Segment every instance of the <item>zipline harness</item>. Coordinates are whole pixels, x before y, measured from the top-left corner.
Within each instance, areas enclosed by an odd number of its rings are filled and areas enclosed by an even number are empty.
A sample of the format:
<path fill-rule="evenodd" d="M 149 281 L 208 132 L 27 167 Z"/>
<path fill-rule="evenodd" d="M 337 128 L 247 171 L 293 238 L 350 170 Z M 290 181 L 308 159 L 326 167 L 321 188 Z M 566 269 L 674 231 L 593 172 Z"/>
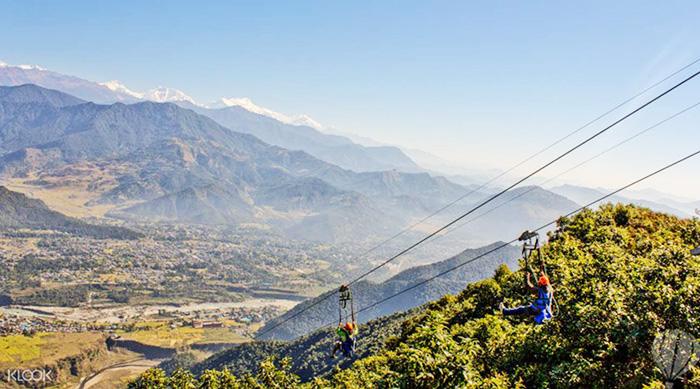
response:
<path fill-rule="evenodd" d="M 537 253 L 538 268 L 545 276 L 549 278 L 546 268 L 544 258 L 543 258 L 539 242 L 539 234 L 534 231 L 529 231 L 525 230 L 517 240 L 523 242 L 523 247 L 521 252 L 525 263 L 525 268 L 530 274 L 534 275 L 536 274 L 534 270 L 530 265 L 529 260 L 534 251 Z M 553 318 L 557 316 L 559 312 L 559 307 L 553 296 L 546 293 L 540 290 L 535 305 L 539 307 L 548 307 Z"/>
<path fill-rule="evenodd" d="M 347 285 L 342 285 L 339 290 L 339 316 L 338 333 L 341 339 L 340 343 L 345 357 L 354 357 L 356 349 L 358 334 L 355 316 L 353 297 L 350 289 Z M 343 323 L 346 323 L 344 327 Z"/>

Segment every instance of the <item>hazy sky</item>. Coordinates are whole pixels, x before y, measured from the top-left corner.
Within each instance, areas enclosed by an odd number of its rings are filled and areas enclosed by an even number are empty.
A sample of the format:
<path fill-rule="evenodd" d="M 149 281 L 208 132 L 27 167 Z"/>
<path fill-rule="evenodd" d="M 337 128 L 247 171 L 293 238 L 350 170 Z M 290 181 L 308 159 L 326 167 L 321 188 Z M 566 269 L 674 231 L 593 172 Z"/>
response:
<path fill-rule="evenodd" d="M 222 97 L 249 97 L 259 105 L 287 114 L 305 113 L 324 124 L 389 143 L 424 149 L 468 168 L 506 168 L 700 56 L 700 1 L 560 2 L 520 1 L 448 2 L 371 1 L 333 2 L 181 2 L 61 2 L 0 1 L 0 60 L 13 64 L 28 63 L 97 81 L 119 80 L 138 92 L 160 85 L 181 89 L 202 103 Z M 700 147 L 700 108 L 643 136 L 567 176 L 570 181 L 595 186 L 616 187 Z M 700 100 L 700 77 L 615 131 L 605 135 L 545 173 L 550 177 L 612 144 Z M 645 185 L 700 199 L 699 158 Z M 571 140 L 581 139 L 634 108 L 632 104 Z M 525 173 L 573 143 L 566 143 L 518 171 Z M 700 70 L 700 63 L 683 74 Z"/>

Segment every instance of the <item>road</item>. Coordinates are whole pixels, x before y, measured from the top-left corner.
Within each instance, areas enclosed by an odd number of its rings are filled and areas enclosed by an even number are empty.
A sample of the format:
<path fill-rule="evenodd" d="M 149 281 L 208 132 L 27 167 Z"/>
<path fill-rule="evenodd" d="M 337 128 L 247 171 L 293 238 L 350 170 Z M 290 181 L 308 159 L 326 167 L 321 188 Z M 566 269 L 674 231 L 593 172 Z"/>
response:
<path fill-rule="evenodd" d="M 156 366 L 160 361 L 149 360 L 144 358 L 138 358 L 126 361 L 125 361 L 105 367 L 85 378 L 81 382 L 75 389 L 88 389 L 94 385 L 98 384 L 104 377 L 104 376 L 113 371 L 120 370 L 132 370 L 143 369 L 144 371 L 149 368 Z"/>

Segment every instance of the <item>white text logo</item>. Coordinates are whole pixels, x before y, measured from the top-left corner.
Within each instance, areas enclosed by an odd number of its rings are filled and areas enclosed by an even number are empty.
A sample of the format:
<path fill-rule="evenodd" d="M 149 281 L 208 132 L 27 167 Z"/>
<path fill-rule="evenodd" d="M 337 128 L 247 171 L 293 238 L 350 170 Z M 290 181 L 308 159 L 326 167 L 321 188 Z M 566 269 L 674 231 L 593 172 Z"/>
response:
<path fill-rule="evenodd" d="M 22 370 L 16 369 L 14 370 L 7 370 L 7 381 L 10 382 L 14 381 L 18 383 L 29 382 L 53 382 L 53 371 L 51 370 L 38 369 L 30 370 Z"/>

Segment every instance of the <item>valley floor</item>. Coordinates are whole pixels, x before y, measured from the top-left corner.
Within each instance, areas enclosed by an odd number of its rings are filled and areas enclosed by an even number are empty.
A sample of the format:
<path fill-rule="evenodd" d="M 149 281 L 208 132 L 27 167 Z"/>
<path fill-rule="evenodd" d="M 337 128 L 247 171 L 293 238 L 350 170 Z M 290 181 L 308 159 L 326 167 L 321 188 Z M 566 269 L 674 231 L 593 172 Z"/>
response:
<path fill-rule="evenodd" d="M 87 322 L 110 323 L 117 323 L 124 322 L 126 318 L 138 320 L 143 317 L 155 315 L 162 313 L 175 315 L 179 313 L 185 314 L 195 312 L 221 312 L 235 308 L 243 308 L 258 309 L 268 307 L 275 307 L 285 311 L 295 306 L 300 301 L 289 299 L 264 299 L 256 298 L 238 302 L 220 303 L 194 303 L 181 306 L 165 305 L 129 305 L 99 309 L 88 307 L 81 307 L 75 308 L 63 307 L 30 306 L 0 307 L 0 313 L 15 314 L 43 317 L 54 317 L 54 319 Z"/>

